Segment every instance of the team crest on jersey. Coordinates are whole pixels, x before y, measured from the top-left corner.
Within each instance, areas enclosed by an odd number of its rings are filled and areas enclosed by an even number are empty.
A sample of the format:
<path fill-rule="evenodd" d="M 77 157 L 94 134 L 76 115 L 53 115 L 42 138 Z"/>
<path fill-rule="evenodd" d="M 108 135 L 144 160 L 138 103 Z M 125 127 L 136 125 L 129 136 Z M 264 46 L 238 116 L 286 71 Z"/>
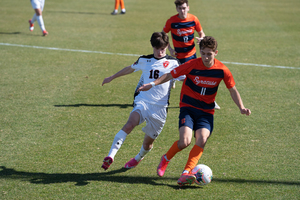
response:
<path fill-rule="evenodd" d="M 164 69 L 165 68 L 167 68 L 169 64 L 169 61 L 167 61 L 163 62 Z"/>

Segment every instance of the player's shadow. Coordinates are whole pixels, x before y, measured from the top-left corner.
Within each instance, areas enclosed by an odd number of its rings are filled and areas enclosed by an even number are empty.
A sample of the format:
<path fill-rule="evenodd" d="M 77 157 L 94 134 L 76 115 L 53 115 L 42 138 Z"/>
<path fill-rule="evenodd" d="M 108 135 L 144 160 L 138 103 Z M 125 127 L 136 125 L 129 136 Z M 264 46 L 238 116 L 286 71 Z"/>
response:
<path fill-rule="evenodd" d="M 172 185 L 160 183 L 156 181 L 167 180 L 171 180 L 175 182 L 177 181 L 177 178 L 163 177 L 152 177 L 136 176 L 116 175 L 126 172 L 128 169 L 123 168 L 116 170 L 100 173 L 87 173 L 83 174 L 75 173 L 53 173 L 53 174 L 33 172 L 18 171 L 11 168 L 7 168 L 4 166 L 0 166 L 0 179 L 18 179 L 24 181 L 28 181 L 33 184 L 52 184 L 74 182 L 76 186 L 83 186 L 87 185 L 92 181 L 105 181 L 121 183 L 134 184 L 148 184 L 156 186 L 168 186 L 174 189 L 197 189 L 202 188 L 197 185 L 193 185 L 181 187 L 177 185 Z M 221 178 L 214 178 L 212 182 L 244 183 L 265 184 L 269 184 L 293 185 L 300 186 L 300 181 L 284 181 L 262 180 L 233 179 Z"/>
<path fill-rule="evenodd" d="M 123 168 L 116 170 L 100 173 L 87 173 L 83 174 L 75 173 L 56 173 L 52 174 L 44 173 L 31 172 L 17 171 L 11 168 L 7 168 L 4 166 L 0 166 L 1 171 L 0 172 L 0 179 L 18 179 L 24 181 L 28 181 L 33 184 L 50 184 L 63 183 L 74 182 L 76 186 L 83 186 L 87 185 L 92 181 L 105 181 L 122 183 L 135 184 L 149 184 L 157 186 L 164 185 L 169 186 L 177 190 L 179 187 L 175 185 L 169 185 L 155 182 L 161 180 L 169 180 L 176 181 L 176 178 L 160 177 L 151 177 L 137 176 L 115 175 L 120 174 L 125 172 L 129 169 Z"/>
<path fill-rule="evenodd" d="M 15 35 L 13 34 L 17 35 L 15 34 L 21 34 L 21 32 L 0 32 L 0 34 Z"/>
<path fill-rule="evenodd" d="M 83 107 L 81 106 L 90 107 L 117 107 L 124 108 L 133 107 L 133 105 L 131 104 L 88 104 L 80 103 L 82 104 L 77 104 L 61 105 L 54 105 L 54 107 Z M 176 108 L 180 108 L 178 107 L 170 107 L 172 106 L 168 107 L 168 109 Z"/>
<path fill-rule="evenodd" d="M 132 107 L 132 104 L 88 104 L 80 103 L 82 104 L 77 104 L 61 105 L 53 105 L 56 107 L 83 107 L 81 106 L 90 107 L 116 107 L 125 108 Z"/>
<path fill-rule="evenodd" d="M 214 182 L 231 183 L 229 182 L 236 183 L 247 183 L 264 184 L 274 184 L 289 185 L 293 185 L 300 186 L 300 181 L 282 181 L 266 180 L 249 180 L 240 178 L 232 179 L 222 178 L 224 179 L 218 178 L 213 178 L 212 182 L 213 181 Z"/>
<path fill-rule="evenodd" d="M 75 14 L 90 15 L 110 15 L 110 14 L 109 12 L 105 13 L 88 12 L 78 11 L 60 11 L 48 10 L 45 12 L 53 13 L 68 14 Z"/>
<path fill-rule="evenodd" d="M 40 36 L 44 37 L 43 36 L 42 34 L 38 34 L 36 33 L 32 34 L 32 33 L 28 31 L 28 33 L 22 32 L 0 32 L 0 36 L 1 34 L 6 35 L 17 35 L 21 34 L 27 36 L 38 37 L 42 37 Z"/>

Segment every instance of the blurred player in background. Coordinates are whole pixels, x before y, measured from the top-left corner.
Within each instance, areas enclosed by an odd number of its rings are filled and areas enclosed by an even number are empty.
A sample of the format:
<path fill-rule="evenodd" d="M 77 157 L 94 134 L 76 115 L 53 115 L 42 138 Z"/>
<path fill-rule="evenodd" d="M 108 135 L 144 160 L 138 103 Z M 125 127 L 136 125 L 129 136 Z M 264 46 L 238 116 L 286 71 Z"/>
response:
<path fill-rule="evenodd" d="M 201 58 L 194 59 L 186 63 L 181 65 L 170 72 L 155 80 L 154 85 L 158 85 L 170 80 L 179 76 L 186 75 L 181 91 L 180 100 L 179 129 L 179 140 L 175 141 L 168 151 L 161 157 L 161 161 L 157 168 L 157 172 L 158 176 L 163 176 L 170 161 L 176 154 L 190 145 L 194 135 L 195 138 L 195 144 L 191 150 L 183 172 L 177 183 L 181 186 L 194 183 L 196 176 L 190 172 L 196 166 L 204 150 L 205 145 L 213 130 L 214 118 L 214 102 L 220 82 L 223 80 L 230 93 L 230 95 L 242 114 L 250 115 L 251 111 L 244 107 L 242 100 L 238 91 L 235 86 L 235 82 L 231 73 L 225 65 L 215 58 L 218 52 L 217 47 L 217 42 L 212 36 L 205 36 L 200 43 L 200 50 Z M 139 88 L 139 91 L 146 91 L 152 88 L 154 84 L 145 84 Z"/>
<path fill-rule="evenodd" d="M 134 107 L 129 117 L 127 122 L 120 131 L 116 134 L 109 152 L 108 156 L 104 158 L 102 167 L 105 171 L 108 169 L 114 160 L 116 154 L 125 140 L 128 134 L 130 134 L 136 126 L 146 121 L 146 126 L 142 129 L 145 133 L 143 144 L 138 154 L 124 165 L 125 168 L 135 168 L 138 164 L 153 147 L 153 143 L 162 130 L 166 121 L 168 101 L 170 96 L 171 83 L 169 81 L 146 92 L 140 92 L 136 97 L 134 101 Z M 116 78 L 133 73 L 133 72 L 141 70 L 143 79 L 145 83 L 153 84 L 153 81 L 164 74 L 168 73 L 173 69 L 179 65 L 178 60 L 170 56 L 166 55 L 166 50 L 169 43 L 169 38 L 167 34 L 163 32 L 156 32 L 152 34 L 150 42 L 153 48 L 153 54 L 146 56 L 141 56 L 135 63 L 130 66 L 126 67 L 115 74 L 104 79 L 102 85 L 109 83 Z M 180 79 L 184 79 L 184 77 L 179 77 Z"/>
<path fill-rule="evenodd" d="M 43 7 L 44 9 L 45 0 L 31 0 L 31 4 L 35 12 L 35 13 L 32 18 L 32 19 L 29 20 L 29 30 L 32 31 L 34 30 L 34 25 L 35 21 L 37 21 L 42 31 L 43 36 L 47 36 L 48 34 L 48 33 L 45 28 L 44 21 L 42 15 Z"/>
<path fill-rule="evenodd" d="M 124 1 L 125 0 L 115 0 L 115 8 L 113 12 L 110 14 L 115 15 L 119 14 L 118 13 L 119 4 L 121 6 L 121 10 L 120 14 L 125 14 L 126 12 Z"/>
<path fill-rule="evenodd" d="M 176 57 L 180 62 L 182 64 L 192 59 L 196 59 L 196 50 L 194 42 L 194 36 L 195 30 L 198 34 L 200 36 L 195 38 L 199 41 L 205 36 L 201 24 L 196 16 L 189 13 L 189 9 L 188 0 L 177 0 L 173 3 L 175 3 L 178 14 L 175 15 L 168 19 L 163 29 L 164 33 L 169 33 L 171 30 L 172 42 L 173 40 L 174 50 L 169 44 L 168 48 L 170 52 L 171 56 Z"/>

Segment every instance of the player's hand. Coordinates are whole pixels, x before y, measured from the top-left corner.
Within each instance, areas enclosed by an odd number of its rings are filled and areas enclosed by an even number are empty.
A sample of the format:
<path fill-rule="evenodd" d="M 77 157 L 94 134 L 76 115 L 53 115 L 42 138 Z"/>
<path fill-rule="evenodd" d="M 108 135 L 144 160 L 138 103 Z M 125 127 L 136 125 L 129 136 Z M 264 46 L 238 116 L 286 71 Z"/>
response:
<path fill-rule="evenodd" d="M 251 113 L 250 109 L 244 108 L 245 109 L 241 109 L 241 114 L 246 114 L 248 117 Z"/>
<path fill-rule="evenodd" d="M 170 48 L 169 49 L 170 54 L 172 57 L 176 57 L 177 55 L 177 53 L 174 49 Z"/>
<path fill-rule="evenodd" d="M 113 79 L 111 76 L 106 78 L 105 78 L 102 83 L 102 86 L 107 83 L 111 82 Z"/>
<path fill-rule="evenodd" d="M 137 91 L 139 92 L 142 91 L 147 91 L 151 89 L 152 87 L 152 86 L 149 82 L 148 84 L 144 84 L 140 87 L 139 87 Z"/>
<path fill-rule="evenodd" d="M 198 41 L 195 42 L 199 45 L 201 41 L 203 38 L 197 37 L 194 38 Z"/>

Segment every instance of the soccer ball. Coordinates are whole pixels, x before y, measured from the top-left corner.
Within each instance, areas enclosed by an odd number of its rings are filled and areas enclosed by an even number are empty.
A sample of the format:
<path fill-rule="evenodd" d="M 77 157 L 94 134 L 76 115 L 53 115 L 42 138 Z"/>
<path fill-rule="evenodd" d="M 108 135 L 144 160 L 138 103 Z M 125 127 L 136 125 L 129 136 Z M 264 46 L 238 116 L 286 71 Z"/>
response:
<path fill-rule="evenodd" d="M 196 180 L 195 183 L 199 185 L 206 185 L 210 183 L 213 177 L 212 171 L 208 166 L 203 164 L 200 164 L 196 166 L 192 171 L 192 173 L 196 176 Z"/>

